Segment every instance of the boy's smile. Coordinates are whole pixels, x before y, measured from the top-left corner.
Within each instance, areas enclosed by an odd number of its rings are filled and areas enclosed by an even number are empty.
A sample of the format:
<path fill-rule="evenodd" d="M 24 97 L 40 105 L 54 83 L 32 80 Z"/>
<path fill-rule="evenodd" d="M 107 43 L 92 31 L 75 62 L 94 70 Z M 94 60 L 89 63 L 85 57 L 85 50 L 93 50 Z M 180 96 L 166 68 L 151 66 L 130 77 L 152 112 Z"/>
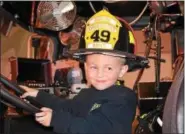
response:
<path fill-rule="evenodd" d="M 101 54 L 93 54 L 91 55 L 87 55 L 87 57 L 85 65 L 86 75 L 88 82 L 98 90 L 103 90 L 115 84 L 118 78 L 123 76 L 123 74 L 127 71 L 128 67 L 121 62 L 121 58 L 117 57 L 110 56 Z"/>

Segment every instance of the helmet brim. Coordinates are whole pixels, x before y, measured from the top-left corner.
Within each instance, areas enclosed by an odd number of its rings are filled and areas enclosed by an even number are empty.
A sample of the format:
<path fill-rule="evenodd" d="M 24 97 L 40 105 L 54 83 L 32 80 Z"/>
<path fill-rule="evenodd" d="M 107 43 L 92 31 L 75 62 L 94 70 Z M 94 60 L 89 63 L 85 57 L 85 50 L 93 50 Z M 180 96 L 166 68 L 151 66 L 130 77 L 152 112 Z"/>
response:
<path fill-rule="evenodd" d="M 79 49 L 77 50 L 72 51 L 74 50 L 72 50 L 68 52 L 72 55 L 74 56 L 72 57 L 77 57 L 93 54 L 101 54 L 113 56 L 117 57 L 128 58 L 134 59 L 138 57 L 137 56 L 133 54 L 126 52 L 115 50 L 111 50 L 95 49 Z"/>
<path fill-rule="evenodd" d="M 84 62 L 84 56 L 85 56 L 93 54 L 101 54 L 117 57 L 126 58 L 126 63 L 129 67 L 128 73 L 129 72 L 130 72 L 143 68 L 148 68 L 149 66 L 148 67 L 149 60 L 147 58 L 140 56 L 139 56 L 129 53 L 116 50 L 110 50 L 94 49 L 77 49 L 79 50 L 69 51 L 69 54 L 74 58 L 82 62 Z"/>

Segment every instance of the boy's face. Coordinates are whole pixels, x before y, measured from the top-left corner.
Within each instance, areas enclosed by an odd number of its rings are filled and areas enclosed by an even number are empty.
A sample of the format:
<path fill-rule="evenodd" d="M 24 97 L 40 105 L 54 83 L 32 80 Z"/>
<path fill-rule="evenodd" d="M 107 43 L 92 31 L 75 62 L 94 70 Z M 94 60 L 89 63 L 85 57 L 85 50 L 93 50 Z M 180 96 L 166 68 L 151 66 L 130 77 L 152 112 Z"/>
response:
<path fill-rule="evenodd" d="M 86 60 L 85 67 L 86 74 L 87 80 L 89 83 L 97 89 L 99 90 L 103 90 L 113 85 L 114 85 L 118 78 L 123 76 L 126 71 L 127 73 L 128 67 L 129 66 L 123 64 L 121 60 L 121 58 L 117 57 L 110 56 L 101 54 L 91 54 L 93 55 L 88 55 Z"/>

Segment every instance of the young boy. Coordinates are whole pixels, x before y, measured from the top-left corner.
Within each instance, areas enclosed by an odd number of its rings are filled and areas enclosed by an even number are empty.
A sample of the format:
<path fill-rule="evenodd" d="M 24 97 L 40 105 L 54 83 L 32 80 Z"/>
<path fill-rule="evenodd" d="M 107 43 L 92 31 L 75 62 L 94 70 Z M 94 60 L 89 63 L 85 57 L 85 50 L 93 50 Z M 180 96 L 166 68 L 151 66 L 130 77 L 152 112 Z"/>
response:
<path fill-rule="evenodd" d="M 33 89 L 23 87 L 27 92 L 21 97 L 31 96 L 35 97 L 39 102 L 45 106 L 40 113 L 35 113 L 36 121 L 45 126 L 49 126 L 53 127 L 54 132 L 61 133 L 83 133 L 87 134 L 104 133 L 110 133 L 114 134 L 119 133 L 131 133 L 132 123 L 135 116 L 136 107 L 137 101 L 135 93 L 130 89 L 123 86 L 118 86 L 115 84 L 118 78 L 121 77 L 129 70 L 131 71 L 130 65 L 128 61 L 134 62 L 137 59 L 143 59 L 131 65 L 142 67 L 143 63 L 148 64 L 147 59 L 132 54 L 134 46 L 129 43 L 129 33 L 125 26 L 121 23 L 115 17 L 105 10 L 102 10 L 91 17 L 88 21 L 80 43 L 80 48 L 72 53 L 74 57 L 84 61 L 85 70 L 86 74 L 86 78 L 91 87 L 88 89 L 81 90 L 81 92 L 71 100 L 62 100 L 62 99 L 47 93 Z"/>

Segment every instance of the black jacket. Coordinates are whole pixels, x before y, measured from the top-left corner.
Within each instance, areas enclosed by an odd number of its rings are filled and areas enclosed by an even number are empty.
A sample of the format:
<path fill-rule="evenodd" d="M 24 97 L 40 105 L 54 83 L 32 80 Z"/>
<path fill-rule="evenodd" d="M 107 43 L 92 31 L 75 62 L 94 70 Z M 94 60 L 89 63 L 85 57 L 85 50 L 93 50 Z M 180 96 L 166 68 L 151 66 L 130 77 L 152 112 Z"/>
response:
<path fill-rule="evenodd" d="M 125 133 L 130 134 L 132 127 L 132 122 L 135 116 L 137 99 L 135 94 L 132 90 L 122 86 L 118 86 L 114 85 L 104 90 L 97 90 L 94 88 L 84 89 L 76 96 L 71 100 L 64 100 L 56 96 L 40 91 L 37 96 L 36 99 L 42 104 L 46 107 L 53 109 L 53 113 L 51 123 L 50 125 L 52 126 L 55 132 L 63 134 L 69 133 L 82 134 L 80 133 L 89 134 L 103 133 L 106 134 L 110 133 L 113 134 L 121 134 Z"/>

